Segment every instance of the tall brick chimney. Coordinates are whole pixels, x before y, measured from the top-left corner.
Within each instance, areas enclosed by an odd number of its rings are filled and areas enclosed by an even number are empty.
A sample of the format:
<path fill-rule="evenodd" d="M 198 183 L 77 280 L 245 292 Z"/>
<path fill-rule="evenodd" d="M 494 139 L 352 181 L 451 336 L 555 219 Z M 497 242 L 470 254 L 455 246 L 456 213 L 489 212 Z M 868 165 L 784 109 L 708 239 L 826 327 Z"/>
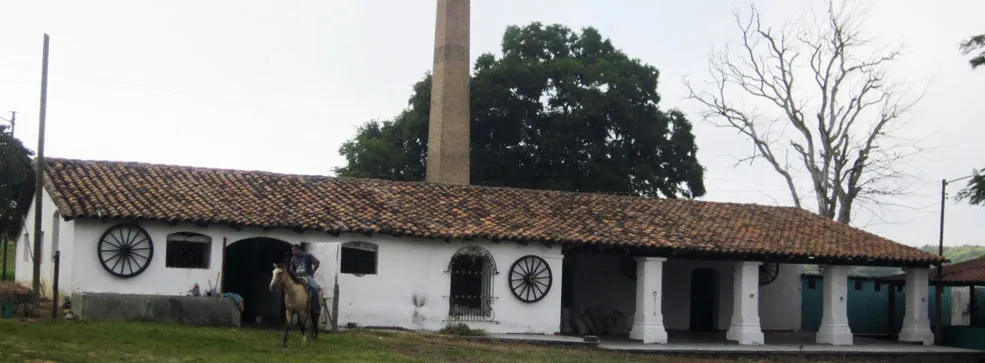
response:
<path fill-rule="evenodd" d="M 450 184 L 470 184 L 470 88 L 470 55 L 469 51 L 470 35 L 470 0 L 437 0 L 437 9 L 430 111 L 428 151 L 426 178 L 427 182 Z"/>

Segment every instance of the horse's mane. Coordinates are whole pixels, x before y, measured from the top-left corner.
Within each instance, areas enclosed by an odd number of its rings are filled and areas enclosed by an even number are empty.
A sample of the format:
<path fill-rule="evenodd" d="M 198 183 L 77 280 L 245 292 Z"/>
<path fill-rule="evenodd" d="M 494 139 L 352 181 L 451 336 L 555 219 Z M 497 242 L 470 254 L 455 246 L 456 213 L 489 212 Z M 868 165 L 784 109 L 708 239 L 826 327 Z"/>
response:
<path fill-rule="evenodd" d="M 299 284 L 303 284 L 303 282 L 296 276 L 292 270 L 283 264 L 279 264 L 280 268 L 287 273 L 287 274 L 294 283 Z"/>

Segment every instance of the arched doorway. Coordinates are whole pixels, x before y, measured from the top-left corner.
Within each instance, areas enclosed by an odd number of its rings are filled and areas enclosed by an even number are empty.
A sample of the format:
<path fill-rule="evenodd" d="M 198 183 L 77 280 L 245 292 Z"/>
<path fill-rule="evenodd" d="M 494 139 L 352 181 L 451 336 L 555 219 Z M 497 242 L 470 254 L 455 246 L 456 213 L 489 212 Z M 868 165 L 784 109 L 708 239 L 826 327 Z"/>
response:
<path fill-rule="evenodd" d="M 715 330 L 716 314 L 717 291 L 718 285 L 715 271 L 705 268 L 700 268 L 691 271 L 690 322 L 690 330 L 697 332 L 709 332 Z"/>
<path fill-rule="evenodd" d="M 272 263 L 285 263 L 289 261 L 291 253 L 289 243 L 276 239 L 264 237 L 258 237 L 241 240 L 228 245 L 225 252 L 225 265 L 223 271 L 223 292 L 234 292 L 241 295 L 245 301 L 242 317 L 242 324 L 280 325 L 284 323 L 283 302 L 282 294 L 278 292 L 270 292 L 269 287 L 273 268 Z"/>

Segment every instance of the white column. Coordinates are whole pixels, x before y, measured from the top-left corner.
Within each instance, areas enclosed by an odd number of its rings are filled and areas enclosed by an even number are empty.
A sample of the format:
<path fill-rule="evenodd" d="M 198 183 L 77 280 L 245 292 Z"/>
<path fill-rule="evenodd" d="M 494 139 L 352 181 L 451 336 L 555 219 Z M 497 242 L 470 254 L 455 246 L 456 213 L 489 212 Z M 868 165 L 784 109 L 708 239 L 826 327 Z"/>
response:
<path fill-rule="evenodd" d="M 901 329 L 899 335 L 899 340 L 907 342 L 920 342 L 926 345 L 932 345 L 934 341 L 934 336 L 930 326 L 930 321 L 928 313 L 928 268 L 911 268 L 906 270 L 905 301 L 905 313 Z"/>
<path fill-rule="evenodd" d="M 821 323 L 816 336 L 816 342 L 820 344 L 843 345 L 853 345 L 853 334 L 850 327 L 847 312 L 847 300 L 848 266 L 825 266 L 823 270 L 823 295 L 822 299 L 823 309 Z"/>
<path fill-rule="evenodd" d="M 636 301 L 634 321 L 630 335 L 631 339 L 640 340 L 648 344 L 652 343 L 663 344 L 667 342 L 667 335 L 664 325 L 662 313 L 662 269 L 666 258 L 658 257 L 639 257 L 637 261 L 637 278 Z"/>
<path fill-rule="evenodd" d="M 733 311 L 731 317 L 731 324 L 726 335 L 727 339 L 743 345 L 759 345 L 764 344 L 764 335 L 760 326 L 759 309 L 759 267 L 762 262 L 750 261 L 736 262 L 733 280 Z"/>

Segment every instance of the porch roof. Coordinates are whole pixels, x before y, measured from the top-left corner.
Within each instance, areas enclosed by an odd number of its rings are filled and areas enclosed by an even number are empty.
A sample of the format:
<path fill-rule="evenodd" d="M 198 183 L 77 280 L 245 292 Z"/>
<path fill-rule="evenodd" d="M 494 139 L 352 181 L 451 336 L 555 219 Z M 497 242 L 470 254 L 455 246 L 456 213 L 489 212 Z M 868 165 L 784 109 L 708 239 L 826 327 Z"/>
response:
<path fill-rule="evenodd" d="M 985 255 L 962 262 L 944 265 L 942 269 L 942 276 L 940 281 L 948 285 L 970 285 L 985 286 Z M 899 274 L 885 277 L 884 280 L 899 282 L 905 281 L 905 274 Z M 938 281 L 936 269 L 930 271 L 929 276 L 930 281 L 934 282 Z"/>
<path fill-rule="evenodd" d="M 219 224 L 247 227 L 277 228 L 344 233 L 371 233 L 441 239 L 484 239 L 624 247 L 680 253 L 709 253 L 729 255 L 756 255 L 780 259 L 821 259 L 853 262 L 859 265 L 870 263 L 925 265 L 942 260 L 937 256 L 833 221 L 798 208 L 674 199 L 662 199 L 568 192 L 330 177 L 127 162 L 50 159 L 46 160 L 44 186 L 64 218 L 128 219 Z"/>

